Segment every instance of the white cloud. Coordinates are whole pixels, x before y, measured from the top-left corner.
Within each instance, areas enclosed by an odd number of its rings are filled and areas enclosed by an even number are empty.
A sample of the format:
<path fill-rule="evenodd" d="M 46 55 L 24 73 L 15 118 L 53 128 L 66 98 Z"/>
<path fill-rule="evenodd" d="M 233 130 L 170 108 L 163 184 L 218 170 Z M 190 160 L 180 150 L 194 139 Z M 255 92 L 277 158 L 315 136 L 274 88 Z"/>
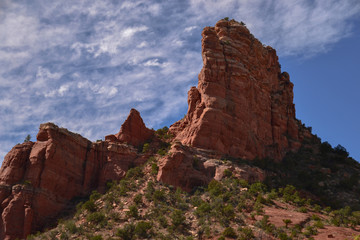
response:
<path fill-rule="evenodd" d="M 186 32 L 190 32 L 198 28 L 197 26 L 189 26 L 191 27 L 187 27 L 183 30 Z"/>

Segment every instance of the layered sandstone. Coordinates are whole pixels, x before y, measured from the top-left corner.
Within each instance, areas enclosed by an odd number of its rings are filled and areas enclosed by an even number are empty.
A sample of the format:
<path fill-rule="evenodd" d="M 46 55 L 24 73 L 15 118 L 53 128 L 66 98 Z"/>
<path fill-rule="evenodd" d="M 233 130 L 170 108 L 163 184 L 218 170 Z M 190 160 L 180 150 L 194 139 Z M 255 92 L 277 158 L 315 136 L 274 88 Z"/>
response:
<path fill-rule="evenodd" d="M 234 165 L 229 162 L 219 160 L 220 156 L 208 151 L 185 146 L 178 142 L 175 142 L 172 146 L 167 155 L 159 159 L 159 164 L 158 162 L 159 169 L 157 177 L 157 180 L 167 184 L 182 188 L 184 190 L 189 192 L 195 189 L 199 186 L 206 186 L 212 179 L 219 180 L 225 177 L 225 171 L 228 170 L 234 177 L 244 179 L 251 183 L 265 180 L 266 175 L 265 171 L 261 170 L 260 168 L 243 164 L 244 165 Z"/>
<path fill-rule="evenodd" d="M 0 239 L 21 239 L 26 237 L 29 233 L 40 230 L 50 222 L 56 222 L 56 218 L 67 206 L 73 198 L 88 195 L 93 189 L 104 190 L 107 181 L 118 180 L 124 176 L 129 167 L 141 164 L 146 160 L 143 156 L 137 154 L 137 149 L 130 145 L 110 140 L 93 142 L 51 123 L 41 124 L 36 143 L 30 142 L 17 145 L 7 154 L 0 170 L 0 200 L 1 204 Z M 135 115 L 135 118 L 128 118 L 126 123 L 122 127 L 120 132 L 132 132 L 134 125 L 138 124 L 140 115 Z M 140 138 L 136 137 L 136 141 L 128 141 L 137 144 Z M 129 116 L 136 114 L 136 110 L 132 110 Z"/>
<path fill-rule="evenodd" d="M 263 46 L 249 31 L 244 25 L 235 21 L 220 20 L 215 27 L 206 27 L 202 33 L 202 47 L 203 67 L 199 75 L 198 86 L 191 88 L 188 94 L 188 111 L 185 118 L 172 125 L 170 130 L 183 144 L 206 149 L 211 149 L 227 155 L 249 159 L 268 157 L 279 160 L 289 151 L 298 149 L 302 137 L 299 133 L 299 125 L 295 117 L 295 110 L 293 102 L 293 85 L 290 81 L 288 73 L 281 71 L 276 52 L 273 48 Z"/>
<path fill-rule="evenodd" d="M 134 146 L 138 146 L 144 143 L 150 139 L 151 139 L 154 134 L 154 130 L 151 130 L 146 127 L 141 117 L 139 112 L 135 109 L 131 109 L 130 113 L 125 121 L 121 127 L 120 132 L 114 135 L 110 135 L 105 137 L 105 140 L 109 140 L 118 141 L 124 143 L 128 143 Z"/>

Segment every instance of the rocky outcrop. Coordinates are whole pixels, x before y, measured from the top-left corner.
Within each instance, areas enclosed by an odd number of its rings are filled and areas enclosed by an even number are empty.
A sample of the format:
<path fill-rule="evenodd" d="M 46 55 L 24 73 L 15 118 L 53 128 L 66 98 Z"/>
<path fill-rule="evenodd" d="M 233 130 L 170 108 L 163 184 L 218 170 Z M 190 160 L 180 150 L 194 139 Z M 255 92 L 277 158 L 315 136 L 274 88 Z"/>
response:
<path fill-rule="evenodd" d="M 279 161 L 289 151 L 295 151 L 301 146 L 302 136 L 299 132 L 299 125 L 295 117 L 295 110 L 293 102 L 293 85 L 290 81 L 288 73 L 282 72 L 275 50 L 270 47 L 264 47 L 249 31 L 244 25 L 235 21 L 220 20 L 214 27 L 206 27 L 202 33 L 202 47 L 203 67 L 199 75 L 198 87 L 192 87 L 188 93 L 188 111 L 186 117 L 171 126 L 170 130 L 182 144 L 208 149 L 212 149 L 227 155 L 249 159 L 269 157 Z"/>
<path fill-rule="evenodd" d="M 212 179 L 220 180 L 226 176 L 226 170 L 235 177 L 246 180 L 251 183 L 264 180 L 266 176 L 264 171 L 256 167 L 252 167 L 244 164 L 242 165 L 234 165 L 225 161 L 219 160 L 220 156 L 215 154 L 215 155 L 210 151 L 206 151 L 185 146 L 178 142 L 175 142 L 172 146 L 167 155 L 163 157 L 159 160 L 159 171 L 157 176 L 157 180 L 178 187 L 180 187 L 184 190 L 189 192 L 193 190 L 197 187 L 207 185 Z"/>
<path fill-rule="evenodd" d="M 56 218 L 67 206 L 73 198 L 88 195 L 93 189 L 104 190 L 107 181 L 118 180 L 124 176 L 129 167 L 141 164 L 146 160 L 142 155 L 137 154 L 137 149 L 130 145 L 123 144 L 118 141 L 101 141 L 93 142 L 51 123 L 41 124 L 36 143 L 30 142 L 17 145 L 7 154 L 0 170 L 0 200 L 1 204 L 0 239 L 23 239 L 30 233 L 41 229 L 49 223 L 55 222 Z M 142 121 L 136 110 L 132 110 L 126 124 L 121 127 L 120 136 L 124 132 L 128 132 L 127 126 L 130 126 L 130 132 Z M 139 135 L 130 142 L 136 144 L 145 135 L 140 131 Z"/>
<path fill-rule="evenodd" d="M 154 135 L 154 131 L 147 128 L 144 123 L 141 117 L 139 112 L 135 109 L 131 109 L 130 114 L 121 127 L 120 132 L 115 135 L 110 135 L 105 137 L 105 140 L 114 141 L 118 141 L 122 143 L 128 143 L 134 146 L 138 146 L 144 143 L 150 139 Z"/>

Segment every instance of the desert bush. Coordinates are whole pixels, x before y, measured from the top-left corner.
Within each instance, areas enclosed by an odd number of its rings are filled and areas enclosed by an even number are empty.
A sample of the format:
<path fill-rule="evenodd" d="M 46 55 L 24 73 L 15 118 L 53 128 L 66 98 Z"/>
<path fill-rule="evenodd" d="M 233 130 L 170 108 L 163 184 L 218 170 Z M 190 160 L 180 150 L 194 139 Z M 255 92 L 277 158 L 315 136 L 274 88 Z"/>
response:
<path fill-rule="evenodd" d="M 135 195 L 134 200 L 135 204 L 138 205 L 142 204 L 143 203 L 142 200 L 142 194 L 139 193 Z"/>
<path fill-rule="evenodd" d="M 170 217 L 172 224 L 172 225 L 175 229 L 180 227 L 181 226 L 185 224 L 185 219 L 184 212 L 178 209 L 175 209 L 170 216 Z"/>
<path fill-rule="evenodd" d="M 252 194 L 256 196 L 261 193 L 262 194 L 264 194 L 265 193 L 267 189 L 266 185 L 262 184 L 264 183 L 256 182 L 258 183 L 254 183 L 250 186 L 249 191 Z"/>
<path fill-rule="evenodd" d="M 208 185 L 207 190 L 212 196 L 218 196 L 223 193 L 225 192 L 225 190 L 220 182 L 217 181 L 213 179 Z"/>
<path fill-rule="evenodd" d="M 149 143 L 145 143 L 143 146 L 142 151 L 142 153 L 145 153 L 149 151 L 150 147 Z"/>
<path fill-rule="evenodd" d="M 136 205 L 133 205 L 129 207 L 129 211 L 125 214 L 129 217 L 132 217 L 136 219 L 139 217 L 138 213 L 138 209 Z"/>
<path fill-rule="evenodd" d="M 89 237 L 89 240 L 103 240 L 103 237 L 100 235 L 96 235 Z"/>
<path fill-rule="evenodd" d="M 165 201 L 166 199 L 165 193 L 164 190 L 155 190 L 153 193 L 153 199 L 156 201 Z"/>
<path fill-rule="evenodd" d="M 320 149 L 319 147 L 321 153 L 324 154 L 331 153 L 333 150 L 331 145 L 326 141 L 322 143 L 321 142 Z"/>
<path fill-rule="evenodd" d="M 285 228 L 287 228 L 289 227 L 287 226 L 293 222 L 289 219 L 283 219 L 284 225 L 285 223 Z"/>
<path fill-rule="evenodd" d="M 94 201 L 93 200 L 90 200 L 86 201 L 86 202 L 82 204 L 82 207 L 90 212 L 94 212 L 98 209 L 97 208 Z"/>
<path fill-rule="evenodd" d="M 339 155 L 345 158 L 349 156 L 349 154 L 346 149 L 346 148 L 339 144 L 334 148 L 334 152 Z"/>
<path fill-rule="evenodd" d="M 210 204 L 208 202 L 202 201 L 202 202 L 197 208 L 194 213 L 198 217 L 203 217 L 209 215 L 210 215 L 212 209 L 211 208 Z"/>
<path fill-rule="evenodd" d="M 330 220 L 331 223 L 336 226 L 346 226 L 351 223 L 350 219 L 348 218 L 350 217 L 352 212 L 351 213 L 351 208 L 348 206 L 347 206 L 343 208 L 338 210 L 334 210 L 331 214 L 332 216 Z"/>
<path fill-rule="evenodd" d="M 69 220 L 64 223 L 64 228 L 72 234 L 73 234 L 77 233 L 78 229 L 76 226 L 74 221 L 73 220 Z"/>
<path fill-rule="evenodd" d="M 134 232 L 138 237 L 143 238 L 147 238 L 151 237 L 150 231 L 152 227 L 152 224 L 149 222 L 143 221 L 141 221 L 137 223 L 135 227 Z"/>
<path fill-rule="evenodd" d="M 302 213 L 307 213 L 308 211 L 306 207 L 301 207 L 297 210 Z"/>
<path fill-rule="evenodd" d="M 99 212 L 94 212 L 92 213 L 88 215 L 87 214 L 86 220 L 89 222 L 100 225 L 104 226 L 106 223 L 105 219 L 105 215 L 103 213 Z"/>
<path fill-rule="evenodd" d="M 225 169 L 224 172 L 224 177 L 231 177 L 232 175 L 232 171 L 228 169 Z"/>
<path fill-rule="evenodd" d="M 305 231 L 303 233 L 305 236 L 309 238 L 310 236 L 315 235 L 318 233 L 315 227 L 311 226 L 307 226 L 305 229 Z"/>
<path fill-rule="evenodd" d="M 254 238 L 255 237 L 253 232 L 251 228 L 249 227 L 242 227 L 244 228 L 239 228 L 239 236 L 240 234 L 239 239 L 242 240 L 249 240 Z"/>
<path fill-rule="evenodd" d="M 156 163 L 152 163 L 151 168 L 151 174 L 156 175 L 157 175 L 159 168 L 157 164 Z"/>
<path fill-rule="evenodd" d="M 225 237 L 235 239 L 237 238 L 237 235 L 235 231 L 232 227 L 228 227 L 226 228 L 225 228 L 222 234 Z"/>
<path fill-rule="evenodd" d="M 140 178 L 144 176 L 144 174 L 141 168 L 139 167 L 133 167 L 135 168 L 130 168 L 127 172 L 125 178 L 126 179 L 136 179 Z"/>
<path fill-rule="evenodd" d="M 123 228 L 118 229 L 116 235 L 117 236 L 124 240 L 132 240 L 134 237 L 135 225 L 130 223 L 123 226 Z"/>
<path fill-rule="evenodd" d="M 168 224 L 168 222 L 165 216 L 161 215 L 159 216 L 158 216 L 157 220 L 159 223 L 161 227 L 166 228 L 167 228 Z"/>

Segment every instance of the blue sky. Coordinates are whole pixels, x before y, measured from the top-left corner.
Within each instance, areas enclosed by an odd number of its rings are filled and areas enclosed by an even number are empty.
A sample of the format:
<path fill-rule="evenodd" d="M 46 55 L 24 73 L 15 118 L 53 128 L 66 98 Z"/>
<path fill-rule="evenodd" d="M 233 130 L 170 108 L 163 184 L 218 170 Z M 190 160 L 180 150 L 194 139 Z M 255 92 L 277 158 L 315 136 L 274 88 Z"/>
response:
<path fill-rule="evenodd" d="M 202 67 L 201 50 L 201 32 L 204 26 L 213 26 L 221 18 L 228 17 L 245 22 L 252 33 L 262 42 L 275 48 L 279 56 L 283 71 L 289 71 L 294 87 L 297 116 L 320 137 L 334 146 L 342 144 L 356 160 L 360 160 L 359 138 L 360 132 L 359 90 L 360 20 L 360 2 L 356 0 L 190 0 L 175 1 L 137 0 L 126 1 L 104 0 L 54 1 L 36 0 L 30 1 L 0 0 L 0 161 L 16 143 L 21 143 L 29 133 L 34 141 L 40 124 L 51 121 L 94 141 L 118 130 L 132 107 L 140 111 L 147 126 L 157 129 L 181 119 L 187 110 L 187 92 L 191 86 L 197 85 L 197 76 Z"/>

